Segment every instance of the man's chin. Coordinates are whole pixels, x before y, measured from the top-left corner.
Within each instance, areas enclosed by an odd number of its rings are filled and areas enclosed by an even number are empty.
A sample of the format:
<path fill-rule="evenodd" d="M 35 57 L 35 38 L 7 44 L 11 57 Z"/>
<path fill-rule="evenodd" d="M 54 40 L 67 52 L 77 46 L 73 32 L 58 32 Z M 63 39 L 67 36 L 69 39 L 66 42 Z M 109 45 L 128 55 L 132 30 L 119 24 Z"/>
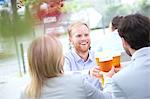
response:
<path fill-rule="evenodd" d="M 80 50 L 83 52 L 86 52 L 90 49 L 88 48 L 81 48 Z"/>

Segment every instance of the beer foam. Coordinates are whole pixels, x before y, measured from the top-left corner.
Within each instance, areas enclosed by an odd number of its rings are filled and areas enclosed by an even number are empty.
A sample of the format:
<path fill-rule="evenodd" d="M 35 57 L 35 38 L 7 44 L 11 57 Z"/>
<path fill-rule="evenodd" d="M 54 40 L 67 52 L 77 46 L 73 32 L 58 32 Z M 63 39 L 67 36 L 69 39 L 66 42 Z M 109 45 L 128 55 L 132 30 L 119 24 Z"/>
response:
<path fill-rule="evenodd" d="M 96 52 L 95 55 L 96 59 L 97 58 L 107 57 L 108 55 L 106 53 L 102 52 Z"/>
<path fill-rule="evenodd" d="M 100 62 L 107 61 L 109 61 L 113 59 L 111 56 L 104 56 L 100 58 Z"/>
<path fill-rule="evenodd" d="M 113 58 L 115 56 L 121 56 L 121 53 L 119 52 L 113 52 L 112 54 Z"/>

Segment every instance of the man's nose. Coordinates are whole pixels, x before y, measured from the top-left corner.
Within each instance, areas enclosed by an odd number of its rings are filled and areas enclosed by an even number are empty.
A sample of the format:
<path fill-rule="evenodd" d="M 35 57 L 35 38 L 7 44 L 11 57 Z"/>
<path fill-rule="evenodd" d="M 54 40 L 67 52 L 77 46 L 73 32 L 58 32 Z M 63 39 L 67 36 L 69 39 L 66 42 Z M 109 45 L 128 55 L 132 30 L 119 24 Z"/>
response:
<path fill-rule="evenodd" d="M 81 38 L 82 40 L 86 40 L 87 38 L 87 37 L 83 35 Z"/>

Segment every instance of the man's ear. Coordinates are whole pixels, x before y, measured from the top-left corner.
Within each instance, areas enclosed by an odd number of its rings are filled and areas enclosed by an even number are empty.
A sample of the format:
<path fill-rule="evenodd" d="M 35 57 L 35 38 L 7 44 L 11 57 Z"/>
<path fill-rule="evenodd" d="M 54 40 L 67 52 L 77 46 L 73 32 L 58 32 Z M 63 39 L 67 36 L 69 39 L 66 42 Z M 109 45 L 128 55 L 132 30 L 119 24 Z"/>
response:
<path fill-rule="evenodd" d="M 69 42 L 72 42 L 71 37 L 69 37 Z"/>
<path fill-rule="evenodd" d="M 69 41 L 72 42 L 73 36 L 71 35 L 69 35 Z"/>

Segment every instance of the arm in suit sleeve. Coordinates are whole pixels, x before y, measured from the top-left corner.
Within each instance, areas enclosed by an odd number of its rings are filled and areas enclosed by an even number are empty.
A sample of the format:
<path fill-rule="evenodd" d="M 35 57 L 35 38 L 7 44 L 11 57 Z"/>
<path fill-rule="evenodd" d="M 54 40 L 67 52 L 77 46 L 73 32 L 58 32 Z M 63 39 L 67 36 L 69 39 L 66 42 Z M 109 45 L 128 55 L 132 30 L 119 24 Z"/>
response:
<path fill-rule="evenodd" d="M 117 83 L 113 80 L 112 81 L 112 99 L 128 99 L 126 95 Z"/>
<path fill-rule="evenodd" d="M 126 95 L 117 83 L 116 81 L 115 83 L 115 80 L 113 78 L 105 77 L 104 82 L 105 80 L 104 84 L 104 88 L 103 91 L 108 93 L 108 92 L 112 94 L 112 99 L 127 99 Z"/>
<path fill-rule="evenodd" d="M 83 85 L 84 83 L 84 90 L 86 98 L 87 99 L 112 99 L 111 93 L 107 92 L 109 93 L 101 91 L 96 88 L 90 84 L 85 80 L 84 81 Z"/>

